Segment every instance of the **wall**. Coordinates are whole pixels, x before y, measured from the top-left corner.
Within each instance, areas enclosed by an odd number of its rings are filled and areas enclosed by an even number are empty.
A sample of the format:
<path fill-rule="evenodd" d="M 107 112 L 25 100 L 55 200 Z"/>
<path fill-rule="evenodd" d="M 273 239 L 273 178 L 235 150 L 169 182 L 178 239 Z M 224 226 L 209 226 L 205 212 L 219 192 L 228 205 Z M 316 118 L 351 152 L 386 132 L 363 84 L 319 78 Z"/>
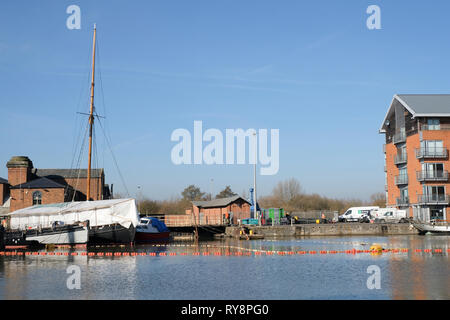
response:
<path fill-rule="evenodd" d="M 64 188 L 54 188 L 50 189 L 10 189 L 11 197 L 11 203 L 10 212 L 23 208 L 28 207 L 33 205 L 33 195 L 32 197 L 34 191 L 41 191 L 42 195 L 42 204 L 59 203 L 64 201 Z"/>

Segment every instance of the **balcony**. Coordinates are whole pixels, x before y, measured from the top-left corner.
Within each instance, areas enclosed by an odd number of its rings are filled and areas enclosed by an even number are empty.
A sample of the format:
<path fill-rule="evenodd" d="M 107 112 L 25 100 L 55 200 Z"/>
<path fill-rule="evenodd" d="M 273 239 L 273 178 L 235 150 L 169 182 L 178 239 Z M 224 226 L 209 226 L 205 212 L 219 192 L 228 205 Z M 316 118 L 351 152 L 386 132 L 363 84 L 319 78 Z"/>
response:
<path fill-rule="evenodd" d="M 409 206 L 409 198 L 407 197 L 405 198 L 396 198 L 396 205 L 399 206 Z"/>
<path fill-rule="evenodd" d="M 431 182 L 438 181 L 448 181 L 448 171 L 419 171 L 415 174 L 417 174 L 417 180 L 420 182 L 433 181 Z"/>
<path fill-rule="evenodd" d="M 393 143 L 396 144 L 404 142 L 406 142 L 406 134 L 405 132 L 401 132 L 396 134 L 393 136 Z"/>
<path fill-rule="evenodd" d="M 428 131 L 445 130 L 450 130 L 450 124 L 439 124 L 435 125 L 421 124 L 420 126 L 420 130 L 423 131 Z"/>
<path fill-rule="evenodd" d="M 432 194 L 430 195 L 418 195 L 418 203 L 422 205 L 447 205 L 450 203 L 450 199 L 449 195 L 441 194 Z"/>
<path fill-rule="evenodd" d="M 403 175 L 395 176 L 395 185 L 399 185 L 408 184 L 408 175 L 406 174 L 401 174 Z"/>
<path fill-rule="evenodd" d="M 417 159 L 428 158 L 447 158 L 448 154 L 448 152 L 446 148 L 419 148 L 415 150 L 416 154 Z"/>
<path fill-rule="evenodd" d="M 397 154 L 394 158 L 394 164 L 398 165 L 399 164 L 406 163 L 407 161 L 407 154 L 405 153 L 403 154 Z"/>

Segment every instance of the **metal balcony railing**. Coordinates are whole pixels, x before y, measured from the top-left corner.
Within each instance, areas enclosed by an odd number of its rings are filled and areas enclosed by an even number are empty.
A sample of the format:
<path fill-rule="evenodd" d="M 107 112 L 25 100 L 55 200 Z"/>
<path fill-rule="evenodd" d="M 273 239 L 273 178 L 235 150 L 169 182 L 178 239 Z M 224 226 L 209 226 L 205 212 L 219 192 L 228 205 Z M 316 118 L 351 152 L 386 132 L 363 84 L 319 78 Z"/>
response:
<path fill-rule="evenodd" d="M 442 204 L 444 205 L 449 204 L 450 199 L 449 195 L 443 194 L 430 194 L 428 195 L 418 195 L 418 203 L 424 205 L 435 205 Z"/>
<path fill-rule="evenodd" d="M 408 184 L 408 175 L 406 174 L 401 174 L 403 175 L 395 176 L 395 184 L 397 185 Z"/>
<path fill-rule="evenodd" d="M 405 153 L 403 154 L 397 154 L 394 158 L 394 164 L 399 164 L 406 163 L 407 161 L 407 154 Z"/>
<path fill-rule="evenodd" d="M 403 198 L 396 198 L 396 202 L 397 206 L 409 206 L 409 198 L 407 197 Z"/>
<path fill-rule="evenodd" d="M 420 130 L 423 131 L 428 131 L 445 130 L 450 130 L 450 124 L 441 124 L 435 125 L 421 124 L 420 126 Z"/>
<path fill-rule="evenodd" d="M 393 143 L 395 144 L 399 143 L 406 142 L 406 134 L 405 132 L 402 132 L 394 134 L 393 139 Z"/>
<path fill-rule="evenodd" d="M 448 154 L 448 152 L 446 148 L 419 148 L 415 150 L 416 154 L 417 159 L 426 158 L 447 158 Z"/>
<path fill-rule="evenodd" d="M 448 179 L 448 171 L 419 171 L 415 174 L 417 174 L 417 179 L 419 182 L 428 181 L 447 181 Z"/>

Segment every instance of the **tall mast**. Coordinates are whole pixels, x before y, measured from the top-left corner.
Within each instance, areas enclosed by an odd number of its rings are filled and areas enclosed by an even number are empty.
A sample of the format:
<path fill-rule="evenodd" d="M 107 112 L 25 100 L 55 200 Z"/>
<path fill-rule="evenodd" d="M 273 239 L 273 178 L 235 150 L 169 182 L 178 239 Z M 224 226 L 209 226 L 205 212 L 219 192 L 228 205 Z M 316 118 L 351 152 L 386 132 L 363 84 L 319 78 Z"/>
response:
<path fill-rule="evenodd" d="M 90 101 L 90 105 L 89 126 L 90 124 L 89 133 L 89 146 L 88 163 L 87 186 L 87 201 L 90 201 L 90 196 L 91 168 L 92 146 L 92 138 L 94 119 L 93 113 L 94 109 L 94 87 L 95 65 L 95 56 L 96 34 L 96 25 L 94 24 L 93 47 L 92 67 L 91 90 Z"/>

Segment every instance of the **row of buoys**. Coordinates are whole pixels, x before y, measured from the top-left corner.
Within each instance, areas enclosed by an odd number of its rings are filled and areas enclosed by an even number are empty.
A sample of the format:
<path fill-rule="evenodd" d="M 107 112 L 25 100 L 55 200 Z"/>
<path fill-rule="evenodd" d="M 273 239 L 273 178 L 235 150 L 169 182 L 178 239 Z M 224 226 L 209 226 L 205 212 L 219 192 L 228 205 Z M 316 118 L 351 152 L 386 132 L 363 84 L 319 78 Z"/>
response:
<path fill-rule="evenodd" d="M 406 248 L 392 249 L 384 249 L 379 246 L 374 245 L 368 250 L 359 250 L 355 249 L 347 250 L 328 250 L 290 251 L 263 251 L 265 250 L 251 252 L 247 251 L 223 252 L 219 251 L 213 252 L 195 252 L 191 253 L 192 256 L 223 256 L 221 255 L 250 256 L 253 254 L 259 256 L 263 254 L 268 255 L 296 255 L 337 254 L 341 253 L 350 254 L 358 254 L 365 253 L 378 254 L 391 252 L 392 253 L 406 253 L 410 252 L 419 253 L 442 253 L 446 252 L 450 253 L 450 249 L 417 249 L 411 250 Z M 186 256 L 190 254 L 185 252 L 181 253 L 171 252 L 162 252 L 158 253 L 152 252 L 101 252 L 63 252 L 59 251 L 55 252 L 47 252 L 43 251 L 39 252 L 21 251 L 0 251 L 0 256 L 51 256 L 121 256 Z"/>

